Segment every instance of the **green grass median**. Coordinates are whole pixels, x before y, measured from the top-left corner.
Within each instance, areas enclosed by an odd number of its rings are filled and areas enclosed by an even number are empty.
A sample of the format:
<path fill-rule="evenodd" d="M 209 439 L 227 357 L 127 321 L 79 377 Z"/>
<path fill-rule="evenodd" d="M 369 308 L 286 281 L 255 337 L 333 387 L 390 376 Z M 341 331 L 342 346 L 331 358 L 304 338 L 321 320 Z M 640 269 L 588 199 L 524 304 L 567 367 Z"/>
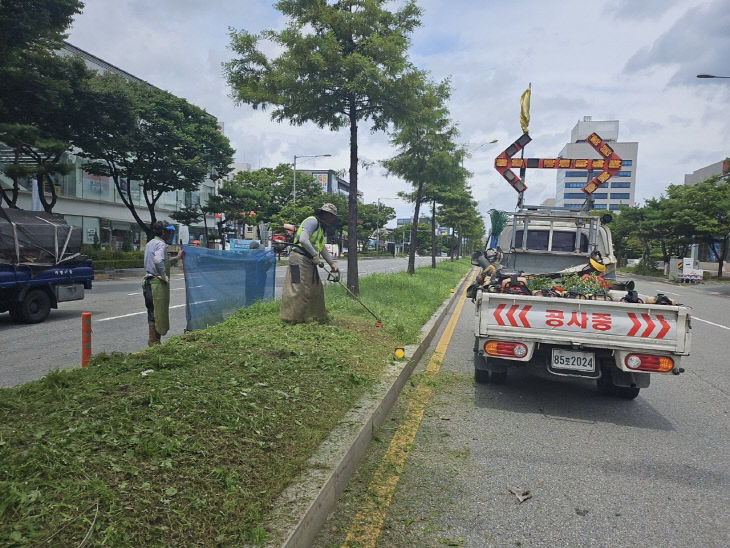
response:
<path fill-rule="evenodd" d="M 94 356 L 86 369 L 62 370 L 17 387 L 0 389 L 0 546 L 77 546 L 86 539 L 86 546 L 231 545 L 262 542 L 268 536 L 262 525 L 278 493 L 304 468 L 306 460 L 346 412 L 376 380 L 396 346 L 416 342 L 421 328 L 469 268 L 467 260 L 439 262 L 437 269 L 420 268 L 413 277 L 404 273 L 371 275 L 360 279 L 360 297 L 382 319 L 383 328 L 375 327 L 373 318 L 336 284 L 325 288 L 331 323 L 287 325 L 278 320 L 279 301 L 259 303 L 238 311 L 221 324 L 168 339 L 163 345 L 131 354 L 113 353 Z"/>

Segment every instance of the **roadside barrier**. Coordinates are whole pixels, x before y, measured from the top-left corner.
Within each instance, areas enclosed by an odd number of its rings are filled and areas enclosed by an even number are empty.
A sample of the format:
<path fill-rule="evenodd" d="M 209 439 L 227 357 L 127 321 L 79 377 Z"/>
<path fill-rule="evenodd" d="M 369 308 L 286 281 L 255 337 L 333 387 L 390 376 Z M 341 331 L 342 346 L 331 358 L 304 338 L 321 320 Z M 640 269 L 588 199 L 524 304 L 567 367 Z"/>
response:
<path fill-rule="evenodd" d="M 188 246 L 184 246 L 184 268 L 186 292 L 186 330 L 200 329 L 223 321 L 228 315 L 239 308 L 247 306 L 258 300 L 274 299 L 276 254 L 271 250 L 262 249 L 244 250 L 217 250 Z"/>
<path fill-rule="evenodd" d="M 91 338 L 92 334 L 91 325 L 91 312 L 81 312 L 81 367 L 86 367 L 91 357 Z"/>

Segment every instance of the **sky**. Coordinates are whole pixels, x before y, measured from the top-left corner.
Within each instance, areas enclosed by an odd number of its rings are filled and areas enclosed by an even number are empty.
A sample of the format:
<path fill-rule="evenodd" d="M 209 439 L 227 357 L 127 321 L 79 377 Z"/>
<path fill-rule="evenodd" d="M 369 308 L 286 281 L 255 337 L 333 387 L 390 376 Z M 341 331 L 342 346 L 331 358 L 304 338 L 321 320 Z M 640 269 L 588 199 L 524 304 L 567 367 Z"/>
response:
<path fill-rule="evenodd" d="M 471 152 L 463 165 L 473 173 L 469 182 L 480 212 L 486 217 L 489 209 L 515 210 L 517 194 L 493 168 L 494 158 L 522 133 L 519 123 L 520 95 L 530 83 L 532 87 L 529 131 L 533 141 L 524 150 L 528 157 L 555 157 L 569 140 L 572 127 L 586 115 L 595 120 L 619 120 L 619 141 L 639 142 L 636 170 L 636 202 L 661 195 L 669 184 L 682 184 L 685 174 L 730 156 L 730 79 L 697 79 L 699 73 L 730 76 L 730 0 L 608 0 L 603 2 L 531 0 L 420 0 L 421 26 L 412 34 L 408 57 L 435 80 L 451 79 L 450 115 L 461 131 L 457 140 Z M 77 15 L 68 33 L 68 42 L 150 83 L 196 104 L 220 119 L 235 151 L 235 162 L 249 162 L 254 169 L 293 162 L 294 156 L 328 154 L 332 157 L 297 158 L 297 169 L 349 169 L 349 129 L 334 132 L 311 125 L 297 126 L 271 121 L 269 112 L 234 103 L 221 64 L 232 58 L 229 29 L 258 32 L 285 29 L 287 21 L 270 0 L 87 0 L 83 13 Z M 378 162 L 397 154 L 385 132 L 373 133 L 362 123 L 358 138 L 360 162 L 358 186 L 368 203 L 380 202 L 395 208 L 398 217 L 412 216 L 412 206 L 397 198 L 397 192 L 410 190 L 410 184 L 386 174 Z M 555 170 L 527 170 L 525 203 L 537 204 L 555 195 Z"/>

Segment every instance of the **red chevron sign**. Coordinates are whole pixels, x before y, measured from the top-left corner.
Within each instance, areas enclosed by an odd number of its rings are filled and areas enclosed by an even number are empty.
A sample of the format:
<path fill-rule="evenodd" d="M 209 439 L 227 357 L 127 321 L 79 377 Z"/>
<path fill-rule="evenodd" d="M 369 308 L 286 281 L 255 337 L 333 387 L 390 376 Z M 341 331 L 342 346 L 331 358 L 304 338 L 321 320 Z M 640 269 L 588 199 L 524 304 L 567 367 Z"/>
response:
<path fill-rule="evenodd" d="M 511 326 L 516 327 L 531 327 L 526 317 L 528 312 L 532 307 L 529 305 L 522 306 L 515 304 L 509 307 L 509 310 L 506 312 L 505 317 Z M 507 325 L 502 317 L 502 314 L 507 305 L 505 304 L 498 305 L 493 314 L 495 319 L 500 326 Z M 515 314 L 519 309 L 520 311 L 516 320 Z"/>
<path fill-rule="evenodd" d="M 652 338 L 661 339 L 670 331 L 670 324 L 664 320 L 663 315 L 655 315 L 656 323 L 650 314 L 642 313 L 643 314 L 626 313 L 633 325 L 626 334 L 626 336 L 637 336 L 643 338 L 647 338 L 651 336 L 656 327 L 660 327 L 659 331 Z"/>
<path fill-rule="evenodd" d="M 601 170 L 601 172 L 582 187 L 584 193 L 589 196 L 621 169 L 621 159 L 609 145 L 596 133 L 589 135 L 586 141 L 599 153 L 601 159 L 537 158 L 512 158 L 515 154 L 524 148 L 531 140 L 529 134 L 525 133 L 495 159 L 495 168 L 517 192 L 524 192 L 527 188 L 526 183 L 510 168 L 567 169 L 573 168 L 590 170 Z"/>

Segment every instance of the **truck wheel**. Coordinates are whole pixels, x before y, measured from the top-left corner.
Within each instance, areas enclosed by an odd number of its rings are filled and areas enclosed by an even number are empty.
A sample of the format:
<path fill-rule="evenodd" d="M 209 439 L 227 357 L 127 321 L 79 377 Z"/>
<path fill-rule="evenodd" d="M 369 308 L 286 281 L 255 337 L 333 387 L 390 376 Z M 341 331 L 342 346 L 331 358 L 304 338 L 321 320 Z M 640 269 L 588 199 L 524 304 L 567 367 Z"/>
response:
<path fill-rule="evenodd" d="M 490 382 L 490 373 L 485 367 L 485 361 L 483 357 L 479 353 L 475 351 L 474 354 L 474 379 L 477 384 L 486 384 Z"/>
<path fill-rule="evenodd" d="M 475 368 L 474 373 L 475 382 L 478 384 L 488 384 L 490 381 L 490 374 L 488 370 L 480 369 Z"/>
<path fill-rule="evenodd" d="M 491 371 L 491 382 L 494 384 L 504 384 L 507 379 L 507 371 Z"/>
<path fill-rule="evenodd" d="M 51 301 L 49 296 L 43 289 L 34 289 L 27 293 L 22 303 L 16 306 L 16 311 L 24 323 L 39 323 L 45 320 L 49 315 L 51 307 Z"/>
<path fill-rule="evenodd" d="M 18 307 L 14 306 L 11 306 L 10 310 L 9 308 L 10 317 L 13 321 L 17 323 L 21 323 L 22 321 L 22 317 L 20 314 Z"/>
<path fill-rule="evenodd" d="M 614 384 L 610 371 L 606 370 L 603 370 L 602 375 L 597 381 L 597 386 L 600 393 L 625 399 L 634 399 L 640 394 L 640 387 L 632 387 L 618 386 Z"/>
<path fill-rule="evenodd" d="M 507 371 L 491 371 L 486 368 L 486 359 L 475 351 L 474 356 L 474 376 L 476 384 L 486 384 L 490 383 L 495 384 L 504 384 L 507 378 Z"/>

